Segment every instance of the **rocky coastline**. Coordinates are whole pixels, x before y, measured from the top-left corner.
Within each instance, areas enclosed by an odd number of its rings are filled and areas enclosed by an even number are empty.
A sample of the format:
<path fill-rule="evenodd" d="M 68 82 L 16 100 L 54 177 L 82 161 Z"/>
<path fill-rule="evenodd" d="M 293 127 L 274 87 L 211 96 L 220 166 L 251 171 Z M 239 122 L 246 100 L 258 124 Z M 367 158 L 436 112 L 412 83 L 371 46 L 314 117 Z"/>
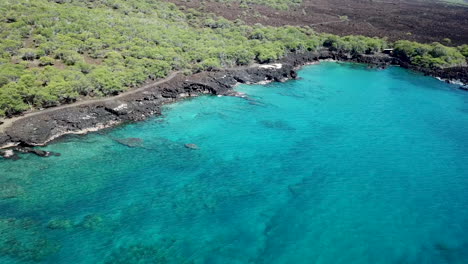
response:
<path fill-rule="evenodd" d="M 316 52 L 298 53 L 292 53 L 273 64 L 265 65 L 258 65 L 198 73 L 188 76 L 179 73 L 169 80 L 152 85 L 148 85 L 143 89 L 135 92 L 101 100 L 95 100 L 77 105 L 71 105 L 55 109 L 53 108 L 22 117 L 8 125 L 0 123 L 0 156 L 7 158 L 15 157 L 14 152 L 27 152 L 42 156 L 51 156 L 55 153 L 38 153 L 32 146 L 42 146 L 64 135 L 71 134 L 83 134 L 126 123 L 144 120 L 152 116 L 161 114 L 161 106 L 186 98 L 205 94 L 214 95 L 236 95 L 232 88 L 239 83 L 258 83 L 266 81 L 275 81 L 279 82 L 297 78 L 297 69 L 301 66 L 322 60 L 329 59 L 362 63 L 366 63 L 375 67 L 386 67 L 390 65 L 397 65 L 422 72 L 427 75 L 441 78 L 448 81 L 457 81 L 468 84 L 468 68 L 464 67 L 441 69 L 427 69 L 415 68 L 411 65 L 389 55 L 385 54 L 362 55 L 352 56 L 348 54 L 337 53 L 326 50 L 321 50 Z"/>

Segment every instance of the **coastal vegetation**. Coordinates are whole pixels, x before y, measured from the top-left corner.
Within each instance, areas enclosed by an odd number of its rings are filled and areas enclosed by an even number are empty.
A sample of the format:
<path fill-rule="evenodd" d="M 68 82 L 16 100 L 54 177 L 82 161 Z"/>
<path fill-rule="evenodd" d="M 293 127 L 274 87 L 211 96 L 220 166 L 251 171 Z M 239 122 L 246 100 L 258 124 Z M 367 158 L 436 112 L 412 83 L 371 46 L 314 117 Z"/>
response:
<path fill-rule="evenodd" d="M 455 65 L 462 65 L 466 63 L 466 58 L 468 54 L 468 50 L 467 45 L 461 46 L 458 48 L 448 47 L 439 43 L 425 44 L 403 40 L 395 42 L 394 47 L 394 55 L 399 58 L 405 61 L 408 61 L 415 65 L 428 68 L 433 67 L 447 67 Z"/>
<path fill-rule="evenodd" d="M 49 107 L 72 102 L 81 97 L 90 97 L 114 95 L 141 84 L 149 79 L 164 78 L 169 72 L 177 70 L 189 73 L 250 64 L 255 62 L 264 63 L 275 61 L 289 52 L 313 51 L 323 48 L 355 55 L 365 53 L 370 54 L 394 46 L 396 56 L 413 64 L 428 67 L 446 67 L 466 64 L 467 46 L 448 47 L 438 43 L 426 44 L 404 41 L 389 43 L 386 39 L 357 36 L 340 36 L 318 33 L 308 27 L 248 25 L 239 20 L 233 21 L 191 9 L 181 10 L 175 5 L 164 1 L 144 0 L 113 1 L 101 0 L 5 0 L 0 3 L 0 96 L 0 116 L 10 116 L 32 109 Z M 261 4 L 276 3 L 299 3 L 298 1 L 264 0 Z"/>

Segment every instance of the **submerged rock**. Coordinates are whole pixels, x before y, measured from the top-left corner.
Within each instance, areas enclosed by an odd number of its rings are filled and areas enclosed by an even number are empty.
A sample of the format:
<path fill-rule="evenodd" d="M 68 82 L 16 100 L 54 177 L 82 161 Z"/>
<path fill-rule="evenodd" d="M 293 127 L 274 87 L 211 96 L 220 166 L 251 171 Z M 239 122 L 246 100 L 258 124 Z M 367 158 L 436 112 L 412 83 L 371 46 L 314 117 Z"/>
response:
<path fill-rule="evenodd" d="M 85 216 L 83 220 L 80 224 L 81 227 L 93 230 L 99 229 L 101 226 L 103 222 L 103 217 L 97 214 L 91 214 L 86 216 Z"/>
<path fill-rule="evenodd" d="M 29 153 L 34 154 L 40 157 L 41 157 L 60 156 L 60 153 L 51 152 L 38 149 L 29 147 L 15 147 L 14 149 L 19 152 L 24 153 Z"/>
<path fill-rule="evenodd" d="M 19 158 L 14 151 L 15 150 L 9 149 L 5 150 L 0 150 L 0 156 L 6 159 L 18 160 Z"/>
<path fill-rule="evenodd" d="M 125 146 L 133 148 L 139 147 L 143 147 L 143 139 L 139 138 L 123 138 L 121 139 L 115 139 L 116 142 Z"/>
<path fill-rule="evenodd" d="M 38 262 L 42 261 L 59 250 L 59 245 L 53 241 L 49 240 L 45 235 L 43 231 L 37 223 L 28 219 L 6 218 L 8 219 L 0 219 L 0 256 L 5 256 L 25 262 L 32 262 L 30 261 Z"/>
<path fill-rule="evenodd" d="M 48 222 L 47 227 L 50 229 L 66 229 L 64 230 L 70 229 L 73 227 L 73 223 L 71 220 L 65 219 L 53 219 Z"/>
<path fill-rule="evenodd" d="M 191 143 L 187 143 L 189 144 L 185 144 L 185 147 L 189 149 L 196 150 L 200 148 L 197 146 L 198 145 Z"/>
<path fill-rule="evenodd" d="M 175 250 L 174 244 L 178 242 L 174 239 L 163 239 L 155 243 L 144 244 L 142 243 L 138 243 L 127 246 L 114 249 L 112 253 L 107 257 L 104 263 L 107 264 L 120 264 L 143 263 L 193 263 L 191 262 L 187 262 L 187 260 L 180 256 L 180 251 Z"/>
<path fill-rule="evenodd" d="M 280 130 L 293 130 L 295 129 L 288 124 L 288 123 L 281 120 L 274 120 L 276 121 L 268 120 L 264 120 L 259 122 L 264 126 L 268 128 Z"/>
<path fill-rule="evenodd" d="M 4 183 L 0 184 L 0 199 L 7 199 L 16 198 L 24 194 L 24 189 L 20 186 L 14 183 L 6 182 L 8 183 Z"/>

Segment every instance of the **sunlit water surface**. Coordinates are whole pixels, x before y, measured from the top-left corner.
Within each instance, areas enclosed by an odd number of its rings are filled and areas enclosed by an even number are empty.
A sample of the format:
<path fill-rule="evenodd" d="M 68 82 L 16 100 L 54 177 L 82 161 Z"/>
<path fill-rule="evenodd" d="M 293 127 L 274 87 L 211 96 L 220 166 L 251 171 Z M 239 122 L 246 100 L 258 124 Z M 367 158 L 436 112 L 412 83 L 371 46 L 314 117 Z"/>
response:
<path fill-rule="evenodd" d="M 237 90 L 246 93 L 249 99 L 230 97 L 201 97 L 167 106 L 162 117 L 96 134 L 70 137 L 44 148 L 63 154 L 59 157 L 42 158 L 26 155 L 15 162 L 0 159 L 0 263 L 162 263 L 370 263 L 468 263 L 468 94 L 440 81 L 398 68 L 384 70 L 368 69 L 364 65 L 329 63 L 305 67 L 300 73 L 301 80 L 265 85 L 238 86 Z M 189 143 L 198 145 L 196 150 L 184 147 Z"/>

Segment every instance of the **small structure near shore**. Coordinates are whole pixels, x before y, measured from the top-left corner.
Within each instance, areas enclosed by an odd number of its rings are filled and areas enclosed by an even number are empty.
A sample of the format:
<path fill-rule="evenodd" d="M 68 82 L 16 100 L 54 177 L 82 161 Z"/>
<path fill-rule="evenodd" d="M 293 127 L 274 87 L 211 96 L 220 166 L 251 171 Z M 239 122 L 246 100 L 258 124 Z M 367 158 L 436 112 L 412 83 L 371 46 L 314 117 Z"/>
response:
<path fill-rule="evenodd" d="M 394 55 L 393 54 L 394 49 L 390 48 L 386 48 L 388 49 L 383 49 L 382 53 L 390 55 Z"/>

